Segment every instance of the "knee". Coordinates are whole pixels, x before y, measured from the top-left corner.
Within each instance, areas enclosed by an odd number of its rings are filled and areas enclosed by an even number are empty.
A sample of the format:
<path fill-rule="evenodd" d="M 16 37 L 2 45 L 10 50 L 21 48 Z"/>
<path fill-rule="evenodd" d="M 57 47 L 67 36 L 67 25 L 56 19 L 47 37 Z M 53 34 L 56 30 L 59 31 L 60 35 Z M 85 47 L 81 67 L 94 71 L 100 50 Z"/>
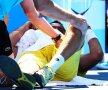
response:
<path fill-rule="evenodd" d="M 82 31 L 71 25 L 69 27 L 70 32 L 68 32 L 75 36 L 81 38 L 85 36 L 85 34 L 82 34 Z"/>
<path fill-rule="evenodd" d="M 77 35 L 79 31 L 82 37 L 84 36 L 85 38 L 85 35 L 88 29 L 80 29 L 75 27 L 71 25 L 69 26 L 74 28 L 71 29 L 75 30 L 75 34 Z"/>
<path fill-rule="evenodd" d="M 37 62 L 35 61 L 34 56 L 27 54 L 23 55 L 19 60 L 18 63 L 22 72 L 32 74 L 40 69 L 40 68 Z"/>

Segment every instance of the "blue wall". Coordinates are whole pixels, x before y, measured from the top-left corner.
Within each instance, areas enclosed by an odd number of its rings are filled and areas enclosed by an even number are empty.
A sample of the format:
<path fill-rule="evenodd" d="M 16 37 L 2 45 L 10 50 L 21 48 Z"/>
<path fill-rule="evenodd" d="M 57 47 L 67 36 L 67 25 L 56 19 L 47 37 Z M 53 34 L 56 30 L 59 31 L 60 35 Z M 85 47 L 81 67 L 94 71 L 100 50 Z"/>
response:
<path fill-rule="evenodd" d="M 103 0 L 104 1 L 100 0 L 91 0 L 92 2 L 92 6 L 91 7 L 84 16 L 87 20 L 88 23 L 91 27 L 93 31 L 94 29 L 94 31 L 98 38 L 100 43 L 101 43 L 102 48 L 105 53 L 105 1 Z M 65 9 L 68 10 L 68 11 L 73 13 L 74 12 L 70 11 L 70 9 L 72 6 L 72 1 L 73 1 L 75 0 L 63 0 L 63 3 L 62 3 L 58 0 L 53 0 Z M 83 51 L 85 53 L 89 52 L 88 45 L 86 41 Z M 80 6 L 78 7 L 77 5 L 76 8 L 82 8 Z M 77 0 L 76 1 L 80 1 L 78 0 Z"/>
<path fill-rule="evenodd" d="M 20 4 L 16 6 L 10 11 L 8 18 L 9 16 L 8 21 L 9 21 L 8 24 L 8 31 L 11 32 L 16 29 L 19 28 L 23 23 L 24 25 L 24 22 L 28 21 L 28 19 L 24 13 L 20 5 Z"/>
<path fill-rule="evenodd" d="M 92 5 L 92 6 L 89 10 L 84 16 L 85 16 L 88 22 L 96 34 L 97 35 L 102 47 L 102 48 L 105 53 L 105 1 L 97 0 L 93 0 Z M 13 8 L 9 14 L 9 21 L 8 28 L 9 32 L 11 32 L 19 27 L 25 22 L 28 20 L 23 11 L 21 7 L 19 6 L 21 5 L 17 5 L 17 6 Z M 72 0 L 62 0 L 63 1 L 61 4 L 61 0 L 53 0 L 54 1 L 62 7 L 67 10 L 70 11 L 71 5 Z M 86 53 L 84 52 L 89 52 L 87 43 L 86 41 L 83 52 Z M 49 23 L 50 22 L 54 19 L 48 19 Z M 63 23 L 65 26 L 66 28 L 67 26 L 67 24 L 63 22 Z"/>

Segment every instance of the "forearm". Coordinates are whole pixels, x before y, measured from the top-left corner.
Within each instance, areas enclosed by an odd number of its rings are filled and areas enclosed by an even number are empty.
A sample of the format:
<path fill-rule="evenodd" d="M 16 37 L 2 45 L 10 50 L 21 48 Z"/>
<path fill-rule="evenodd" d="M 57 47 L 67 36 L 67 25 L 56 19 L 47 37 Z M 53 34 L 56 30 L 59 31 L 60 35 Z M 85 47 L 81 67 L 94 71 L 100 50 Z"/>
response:
<path fill-rule="evenodd" d="M 31 20 L 33 24 L 45 33 L 53 38 L 57 37 L 58 35 L 59 34 L 55 32 L 50 24 L 43 18 L 38 18 L 37 15 L 36 17 L 34 13 L 27 14 L 28 18 L 29 16 L 30 22 Z"/>
<path fill-rule="evenodd" d="M 93 67 L 99 62 L 102 60 L 103 56 L 103 52 L 100 44 L 97 38 L 97 37 L 93 31 L 94 30 L 88 29 L 86 35 L 85 39 L 88 43 L 89 47 L 89 50 L 90 52 L 81 56 L 79 66 L 79 70 L 77 71 L 81 72 L 85 72 Z"/>
<path fill-rule="evenodd" d="M 74 14 L 72 17 L 72 14 L 63 9 L 53 2 L 54 1 L 48 0 L 33 0 L 36 8 L 37 8 L 38 11 L 44 15 L 45 15 L 52 18 L 64 21 L 69 22 L 71 22 L 69 21 L 74 19 Z M 67 17 L 68 17 L 68 18 L 67 19 Z"/>
<path fill-rule="evenodd" d="M 23 26 L 19 28 L 11 33 L 10 34 L 10 39 L 13 47 L 15 47 L 17 43 L 23 35 L 27 30 L 23 27 Z"/>
<path fill-rule="evenodd" d="M 82 55 L 80 59 L 79 65 L 78 72 L 83 72 L 83 73 L 89 70 L 95 66 L 99 61 L 90 54 L 84 54 L 86 55 Z"/>
<path fill-rule="evenodd" d="M 79 15 L 71 14 L 73 13 L 68 12 L 62 8 L 60 7 L 52 1 L 50 0 L 33 0 L 35 5 L 35 6 L 40 13 L 42 13 L 42 14 L 55 19 L 61 20 L 67 22 L 68 22 L 74 26 L 75 27 L 81 30 L 87 30 L 88 29 L 88 25 L 86 21 L 86 19 Z"/>
<path fill-rule="evenodd" d="M 49 23 L 44 19 L 43 18 L 39 18 L 39 14 L 34 6 L 34 4 L 32 0 L 23 0 L 23 3 L 22 1 L 21 5 L 25 13 L 35 26 L 37 27 L 47 34 L 53 38 L 57 37 L 58 35 L 53 29 Z"/>
<path fill-rule="evenodd" d="M 79 68 L 79 72 L 85 72 L 93 67 L 103 59 L 103 52 L 99 42 L 98 43 L 98 39 L 96 38 L 91 38 L 93 39 L 89 40 L 88 45 L 89 43 L 89 47 L 90 53 L 82 55 L 80 59 Z"/>
<path fill-rule="evenodd" d="M 24 26 L 21 27 L 11 33 L 10 34 L 10 38 L 13 51 L 14 57 L 16 57 L 18 49 L 16 45 L 17 43 L 26 31 L 26 28 L 25 30 Z"/>

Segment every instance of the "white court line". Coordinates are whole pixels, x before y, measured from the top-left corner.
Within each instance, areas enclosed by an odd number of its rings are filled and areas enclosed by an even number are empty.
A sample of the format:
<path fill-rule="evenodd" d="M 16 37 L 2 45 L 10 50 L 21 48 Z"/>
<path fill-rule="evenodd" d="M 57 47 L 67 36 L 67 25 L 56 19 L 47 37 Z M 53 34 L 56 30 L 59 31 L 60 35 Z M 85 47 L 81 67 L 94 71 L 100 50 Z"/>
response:
<path fill-rule="evenodd" d="M 51 86 L 64 85 L 85 85 L 89 86 L 93 85 L 102 86 L 108 86 L 108 81 L 104 80 L 100 80 L 90 79 L 78 76 L 76 76 L 73 80 L 69 82 L 57 81 L 51 81 L 45 86 Z"/>

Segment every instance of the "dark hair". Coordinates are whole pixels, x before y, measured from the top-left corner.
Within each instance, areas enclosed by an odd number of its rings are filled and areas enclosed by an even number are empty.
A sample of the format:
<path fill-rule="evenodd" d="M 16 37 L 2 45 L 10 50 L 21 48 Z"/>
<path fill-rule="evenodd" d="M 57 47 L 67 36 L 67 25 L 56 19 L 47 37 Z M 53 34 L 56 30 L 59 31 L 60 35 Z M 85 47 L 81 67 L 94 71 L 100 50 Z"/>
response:
<path fill-rule="evenodd" d="M 60 21 L 56 20 L 55 20 L 49 24 L 54 23 L 58 23 L 63 26 L 63 25 Z"/>
<path fill-rule="evenodd" d="M 61 27 L 56 28 L 61 32 L 61 33 L 65 34 L 66 31 L 63 25 L 60 21 L 56 20 L 55 20 L 49 24 L 57 23 L 60 24 Z M 54 26 L 51 27 L 55 28 Z"/>

